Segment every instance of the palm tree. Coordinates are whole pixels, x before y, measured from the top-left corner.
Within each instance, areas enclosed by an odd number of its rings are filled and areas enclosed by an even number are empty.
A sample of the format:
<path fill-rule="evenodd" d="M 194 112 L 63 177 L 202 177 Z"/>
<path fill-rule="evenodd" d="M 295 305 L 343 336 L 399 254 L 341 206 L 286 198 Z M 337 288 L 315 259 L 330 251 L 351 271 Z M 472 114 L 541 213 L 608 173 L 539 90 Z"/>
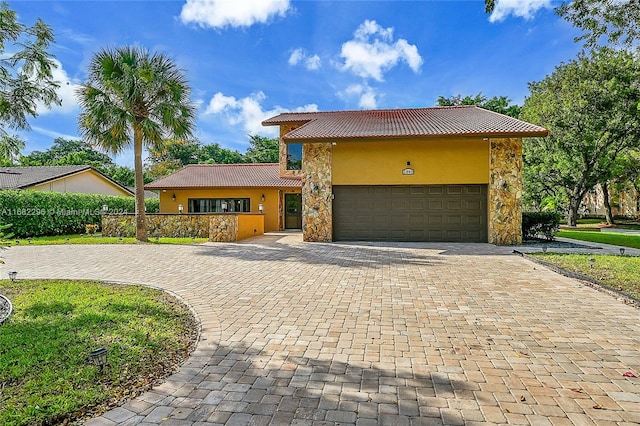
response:
<path fill-rule="evenodd" d="M 135 47 L 125 47 L 112 49 L 102 49 L 90 61 L 87 82 L 80 86 L 77 93 L 83 111 L 78 118 L 81 135 L 93 145 L 113 154 L 119 154 L 133 142 L 134 154 L 135 188 L 136 240 L 147 241 L 144 205 L 144 191 L 142 153 L 144 144 L 150 147 L 162 146 L 163 141 L 171 137 L 184 138 L 191 136 L 194 122 L 195 108 L 190 99 L 190 88 L 182 71 L 166 56 Z"/>

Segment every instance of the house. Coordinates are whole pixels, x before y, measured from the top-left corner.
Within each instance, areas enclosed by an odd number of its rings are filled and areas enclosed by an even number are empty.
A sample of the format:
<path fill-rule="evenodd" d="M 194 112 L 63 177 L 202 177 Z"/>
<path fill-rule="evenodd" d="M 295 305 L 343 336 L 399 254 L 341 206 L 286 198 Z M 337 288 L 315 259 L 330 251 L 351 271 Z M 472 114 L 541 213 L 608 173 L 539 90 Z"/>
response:
<path fill-rule="evenodd" d="M 49 192 L 88 193 L 121 196 L 133 196 L 132 191 L 109 178 L 91 166 L 85 165 L 75 165 L 71 166 L 39 166 L 17 167 L 0 167 L 0 190 L 10 189 L 15 190 L 33 190 Z"/>
<path fill-rule="evenodd" d="M 474 106 L 295 113 L 283 113 L 262 122 L 266 126 L 280 126 L 280 178 L 302 179 L 302 226 L 304 241 L 424 241 L 487 242 L 495 244 L 516 244 L 521 242 L 522 138 L 546 136 L 549 132 L 544 128 Z"/>
<path fill-rule="evenodd" d="M 288 229 L 302 229 L 301 203 L 301 178 L 280 178 L 279 165 L 275 164 L 208 164 L 188 165 L 172 174 L 146 185 L 145 189 L 158 190 L 160 195 L 160 213 L 264 213 L 264 232 Z"/>
<path fill-rule="evenodd" d="M 609 185 L 609 200 L 611 207 L 613 217 L 640 218 L 640 192 L 635 188 L 631 182 L 625 182 L 623 185 Z M 601 185 L 599 184 L 589 191 L 585 196 L 582 202 L 580 211 L 582 215 L 605 216 L 606 212 L 604 197 L 604 191 Z"/>

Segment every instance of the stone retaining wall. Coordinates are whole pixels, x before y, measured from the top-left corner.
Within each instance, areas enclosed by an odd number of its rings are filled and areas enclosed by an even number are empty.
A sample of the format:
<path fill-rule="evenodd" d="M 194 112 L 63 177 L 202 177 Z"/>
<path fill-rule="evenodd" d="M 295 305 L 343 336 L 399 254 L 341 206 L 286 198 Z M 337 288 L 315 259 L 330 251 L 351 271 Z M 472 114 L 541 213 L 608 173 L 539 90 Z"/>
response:
<path fill-rule="evenodd" d="M 147 232 L 149 238 L 160 237 L 178 237 L 207 238 L 213 242 L 230 242 L 238 240 L 239 232 L 239 216 L 244 214 L 232 213 L 224 213 L 220 214 L 146 214 Z M 109 237 L 135 237 L 135 215 L 131 214 L 123 215 L 102 215 L 102 235 Z M 243 235 L 262 235 L 264 227 L 257 232 L 243 233 Z M 265 216 L 259 215 L 263 222 Z"/>

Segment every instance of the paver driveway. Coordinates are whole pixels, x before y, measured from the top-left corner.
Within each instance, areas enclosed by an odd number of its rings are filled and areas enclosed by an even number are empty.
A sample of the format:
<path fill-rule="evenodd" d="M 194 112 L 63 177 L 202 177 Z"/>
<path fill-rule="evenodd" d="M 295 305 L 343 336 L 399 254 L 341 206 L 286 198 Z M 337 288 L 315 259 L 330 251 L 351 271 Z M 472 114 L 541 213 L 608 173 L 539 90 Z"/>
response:
<path fill-rule="evenodd" d="M 599 424 L 637 424 L 640 420 L 640 379 L 622 377 L 629 370 L 640 376 L 640 311 L 613 298 L 509 253 L 511 249 L 482 245 L 388 244 L 339 244 L 301 243 L 299 235 L 274 235 L 243 243 L 194 246 L 125 245 L 11 247 L 4 256 L 19 277 L 92 278 L 159 286 L 182 296 L 198 313 L 202 322 L 202 339 L 191 359 L 163 384 L 123 406 L 86 423 L 93 425 L 130 424 L 394 424 Z M 9 266 L 0 266 L 0 273 L 5 274 Z"/>

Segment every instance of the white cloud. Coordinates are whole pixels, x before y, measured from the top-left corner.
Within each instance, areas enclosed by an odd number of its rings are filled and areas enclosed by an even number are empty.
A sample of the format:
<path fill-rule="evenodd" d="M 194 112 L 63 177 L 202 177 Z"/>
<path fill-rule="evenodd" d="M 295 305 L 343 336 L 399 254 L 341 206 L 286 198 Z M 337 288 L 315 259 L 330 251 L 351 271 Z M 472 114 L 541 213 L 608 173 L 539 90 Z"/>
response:
<path fill-rule="evenodd" d="M 320 57 L 316 54 L 308 56 L 302 48 L 298 48 L 293 51 L 290 56 L 288 62 L 290 66 L 295 66 L 302 63 L 306 69 L 311 71 L 318 70 L 321 66 L 321 61 Z"/>
<path fill-rule="evenodd" d="M 236 126 L 241 125 L 244 131 L 249 134 L 270 134 L 277 137 L 278 131 L 277 126 L 271 127 L 262 126 L 261 122 L 266 119 L 284 112 L 303 112 L 318 111 L 317 104 L 308 104 L 292 110 L 277 106 L 269 110 L 263 110 L 262 103 L 266 98 L 266 95 L 260 91 L 246 97 L 238 99 L 232 96 L 226 96 L 220 92 L 216 93 L 210 101 L 203 115 L 223 115 L 229 125 Z"/>
<path fill-rule="evenodd" d="M 303 49 L 299 48 L 293 51 L 290 56 L 288 61 L 289 65 L 294 66 L 298 64 L 303 60 L 305 55 L 303 51 Z"/>
<path fill-rule="evenodd" d="M 423 61 L 416 46 L 410 44 L 404 39 L 399 39 L 393 43 L 393 28 L 382 28 L 375 20 L 366 20 L 354 33 L 354 38 L 342 44 L 341 55 L 345 60 L 340 69 L 350 71 L 361 78 L 372 78 L 378 81 L 383 81 L 384 73 L 394 67 L 401 61 L 405 61 L 414 72 L 418 73 Z"/>
<path fill-rule="evenodd" d="M 218 28 L 233 27 L 247 27 L 257 23 L 265 23 L 275 16 L 284 16 L 290 8 L 290 0 L 187 0 L 182 8 L 180 16 L 181 21 L 186 24 L 190 23 L 194 23 L 204 27 Z"/>
<path fill-rule="evenodd" d="M 320 58 L 317 54 L 310 57 L 306 58 L 305 64 L 307 69 L 310 70 L 316 70 L 320 68 L 321 66 L 321 60 Z"/>
<path fill-rule="evenodd" d="M 44 115 L 50 113 L 54 113 L 67 114 L 76 112 L 79 105 L 75 92 L 79 86 L 78 82 L 70 79 L 60 62 L 54 59 L 53 60 L 57 67 L 52 70 L 52 76 L 54 80 L 58 82 L 61 86 L 56 90 L 58 96 L 62 101 L 62 105 L 53 105 L 49 108 L 40 102 L 36 102 L 36 111 L 38 115 Z"/>
<path fill-rule="evenodd" d="M 348 87 L 343 91 L 338 93 L 338 96 L 346 100 L 350 100 L 353 98 L 358 98 L 358 107 L 365 109 L 375 109 L 377 106 L 377 101 L 378 95 L 375 90 L 366 84 L 353 84 Z"/>
<path fill-rule="evenodd" d="M 489 22 L 499 22 L 504 20 L 510 15 L 527 19 L 532 19 L 534 15 L 539 9 L 546 8 L 551 8 L 551 0 L 496 0 L 495 8 L 489 18 Z"/>
<path fill-rule="evenodd" d="M 36 126 L 31 126 L 31 130 L 37 133 L 50 137 L 54 139 L 59 138 L 70 140 L 78 140 L 82 139 L 77 135 L 66 134 L 51 130 Z"/>

